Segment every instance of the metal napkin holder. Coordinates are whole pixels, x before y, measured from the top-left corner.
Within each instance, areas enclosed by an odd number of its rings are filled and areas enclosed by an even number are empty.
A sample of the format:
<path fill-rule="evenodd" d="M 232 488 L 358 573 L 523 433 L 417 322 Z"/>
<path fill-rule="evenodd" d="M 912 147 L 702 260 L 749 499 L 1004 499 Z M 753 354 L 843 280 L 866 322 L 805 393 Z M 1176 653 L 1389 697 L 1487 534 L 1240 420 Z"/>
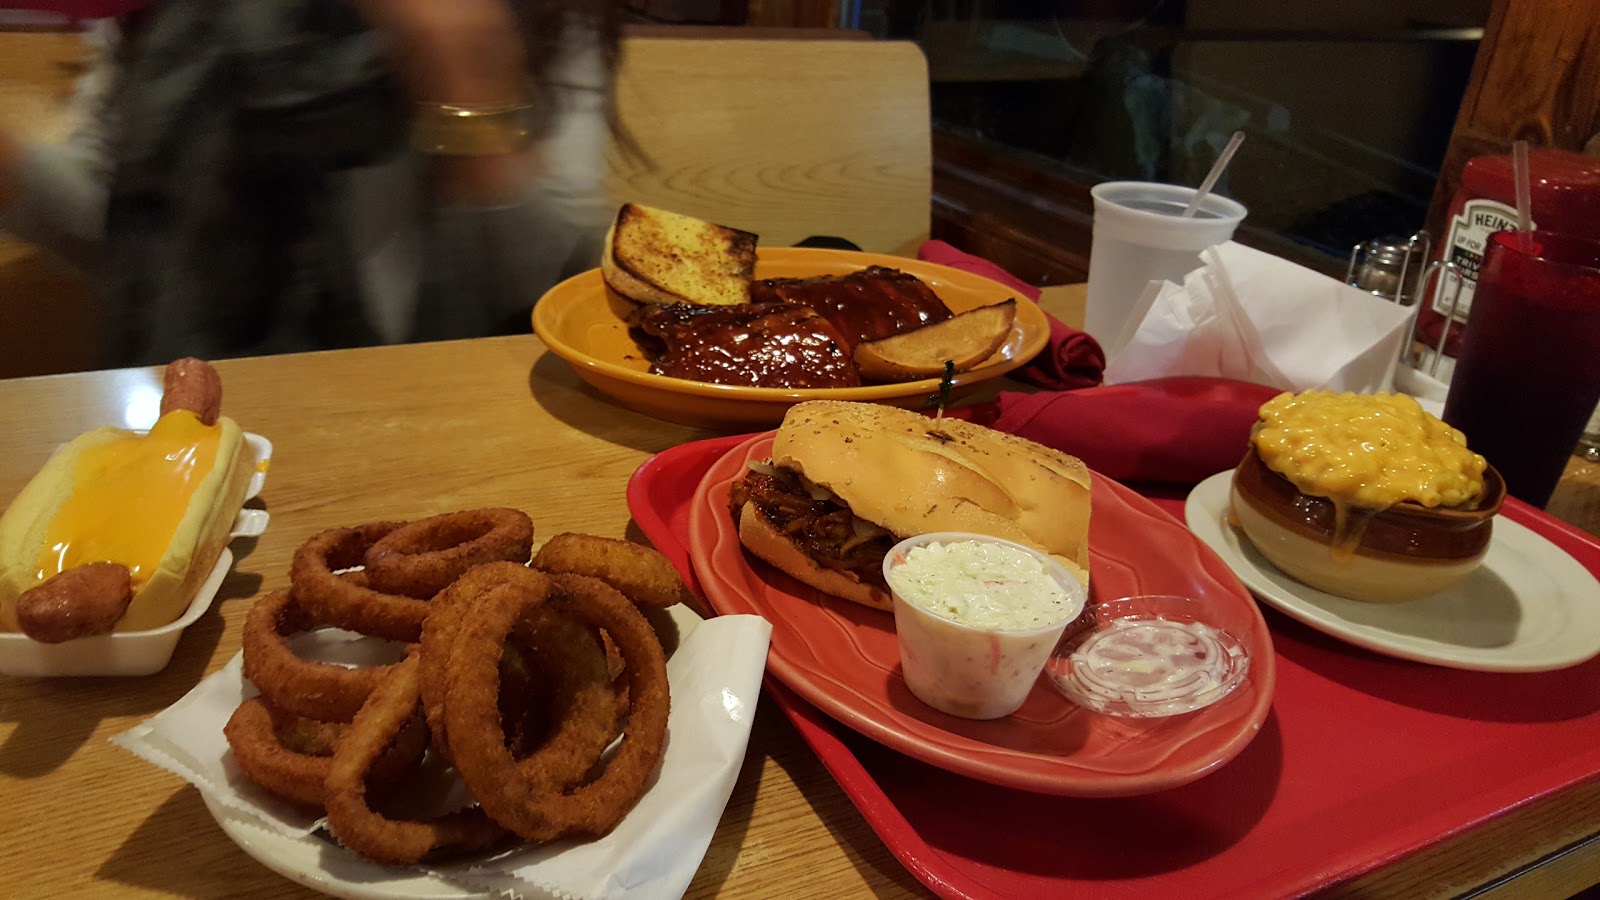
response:
<path fill-rule="evenodd" d="M 1461 269 L 1452 261 L 1438 260 L 1424 266 L 1423 262 L 1431 255 L 1431 239 L 1426 231 L 1417 231 L 1403 245 L 1371 240 L 1354 245 L 1350 254 L 1345 280 L 1347 284 L 1405 307 L 1412 307 L 1411 338 L 1401 348 L 1400 363 L 1420 371 L 1426 361 L 1428 376 L 1436 378 L 1449 334 L 1458 321 L 1456 315 L 1464 280 Z M 1430 281 L 1441 296 L 1448 290 L 1444 321 L 1435 345 L 1431 350 L 1417 333 L 1418 312 L 1429 293 Z"/>

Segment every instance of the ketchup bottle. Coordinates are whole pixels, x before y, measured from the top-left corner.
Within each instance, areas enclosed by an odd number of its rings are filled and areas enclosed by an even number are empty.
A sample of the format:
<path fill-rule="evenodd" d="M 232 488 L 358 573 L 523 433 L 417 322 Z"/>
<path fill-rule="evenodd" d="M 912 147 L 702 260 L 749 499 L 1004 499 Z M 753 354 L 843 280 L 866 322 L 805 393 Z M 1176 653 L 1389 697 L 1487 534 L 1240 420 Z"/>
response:
<path fill-rule="evenodd" d="M 1512 157 L 1508 154 L 1473 158 L 1466 163 L 1449 212 L 1444 239 L 1439 243 L 1439 258 L 1456 263 L 1464 277 L 1455 319 L 1445 342 L 1446 364 L 1438 376 L 1448 383 L 1489 235 L 1498 230 L 1516 230 L 1517 218 Z M 1529 148 L 1531 218 L 1535 228 L 1600 239 L 1600 158 L 1549 148 Z M 1429 300 L 1418 312 L 1418 336 L 1429 348 L 1437 346 L 1454 287 L 1441 277 Z"/>

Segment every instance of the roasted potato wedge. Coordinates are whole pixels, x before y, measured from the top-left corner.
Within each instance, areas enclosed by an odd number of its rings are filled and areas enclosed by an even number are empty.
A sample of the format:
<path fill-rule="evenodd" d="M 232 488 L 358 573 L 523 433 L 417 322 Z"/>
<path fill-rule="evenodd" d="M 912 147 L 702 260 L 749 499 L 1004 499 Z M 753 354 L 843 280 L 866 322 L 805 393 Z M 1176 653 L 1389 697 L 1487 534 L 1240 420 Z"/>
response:
<path fill-rule="evenodd" d="M 878 340 L 858 344 L 854 352 L 854 359 L 863 379 L 887 383 L 909 381 L 943 375 L 946 360 L 953 362 L 956 372 L 964 371 L 984 361 L 1002 345 L 1011 332 L 1016 312 L 1016 300 L 1011 300 L 970 310 L 938 323 Z"/>

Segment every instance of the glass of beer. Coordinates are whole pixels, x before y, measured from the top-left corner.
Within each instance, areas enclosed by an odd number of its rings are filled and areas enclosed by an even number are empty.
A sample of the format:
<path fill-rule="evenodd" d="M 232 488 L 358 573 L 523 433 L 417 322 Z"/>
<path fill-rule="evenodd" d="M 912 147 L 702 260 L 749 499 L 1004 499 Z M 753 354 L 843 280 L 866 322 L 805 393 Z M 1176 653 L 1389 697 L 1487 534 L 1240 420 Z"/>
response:
<path fill-rule="evenodd" d="M 1465 433 L 1469 445 L 1502 472 L 1510 495 L 1542 508 L 1549 500 L 1600 396 L 1600 242 L 1579 236 L 1542 231 L 1526 233 L 1503 231 L 1490 235 L 1442 418 Z"/>

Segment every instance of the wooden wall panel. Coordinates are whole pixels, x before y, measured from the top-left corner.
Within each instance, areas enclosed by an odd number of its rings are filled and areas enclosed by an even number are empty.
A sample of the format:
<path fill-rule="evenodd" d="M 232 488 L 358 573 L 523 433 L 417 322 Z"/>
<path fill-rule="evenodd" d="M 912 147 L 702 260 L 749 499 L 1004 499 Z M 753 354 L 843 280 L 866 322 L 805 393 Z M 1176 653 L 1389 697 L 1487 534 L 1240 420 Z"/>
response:
<path fill-rule="evenodd" d="M 833 27 L 838 25 L 838 0 L 748 0 L 745 24 L 756 26 L 804 27 Z"/>
<path fill-rule="evenodd" d="M 1484 36 L 1453 132 L 1430 209 L 1429 227 L 1433 234 L 1443 234 L 1442 224 L 1465 161 L 1477 155 L 1507 153 L 1515 139 L 1527 139 L 1532 145 L 1582 151 L 1600 136 L 1600 3 L 1595 0 L 1494 0 Z"/>

